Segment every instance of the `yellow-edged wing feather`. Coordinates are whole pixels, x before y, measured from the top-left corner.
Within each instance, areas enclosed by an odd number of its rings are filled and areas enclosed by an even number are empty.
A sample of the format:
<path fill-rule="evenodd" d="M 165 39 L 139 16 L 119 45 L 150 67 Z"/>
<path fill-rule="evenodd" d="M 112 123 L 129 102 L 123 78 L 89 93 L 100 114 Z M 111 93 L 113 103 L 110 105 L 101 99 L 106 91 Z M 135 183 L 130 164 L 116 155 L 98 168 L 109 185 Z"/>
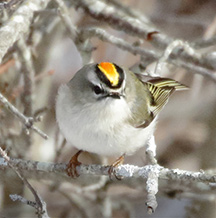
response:
<path fill-rule="evenodd" d="M 170 96 L 175 90 L 183 90 L 188 89 L 188 87 L 174 80 L 167 78 L 154 78 L 149 80 L 146 82 L 145 83 L 148 88 L 148 89 L 152 96 L 152 100 L 150 103 L 150 110 L 153 113 L 154 117 L 159 113 L 166 103 L 167 103 Z"/>
<path fill-rule="evenodd" d="M 167 78 L 153 77 L 135 73 L 129 71 L 127 75 L 127 79 L 128 85 L 126 89 L 126 93 L 127 97 L 126 99 L 131 107 L 132 116 L 129 120 L 131 125 L 137 128 L 144 128 L 148 127 L 162 109 L 168 101 L 171 94 L 176 90 L 183 90 L 188 89 L 188 87 L 172 79 Z"/>

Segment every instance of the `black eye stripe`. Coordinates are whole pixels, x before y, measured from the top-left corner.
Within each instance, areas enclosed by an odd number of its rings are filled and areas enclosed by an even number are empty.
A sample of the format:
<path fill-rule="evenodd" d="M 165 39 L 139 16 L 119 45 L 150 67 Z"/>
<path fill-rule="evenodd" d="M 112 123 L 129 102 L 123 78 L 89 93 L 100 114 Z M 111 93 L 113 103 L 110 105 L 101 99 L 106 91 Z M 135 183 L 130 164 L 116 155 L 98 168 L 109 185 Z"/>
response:
<path fill-rule="evenodd" d="M 98 94 L 104 93 L 104 90 L 100 87 L 96 85 L 93 87 L 93 92 L 94 90 L 95 94 L 100 95 Z"/>

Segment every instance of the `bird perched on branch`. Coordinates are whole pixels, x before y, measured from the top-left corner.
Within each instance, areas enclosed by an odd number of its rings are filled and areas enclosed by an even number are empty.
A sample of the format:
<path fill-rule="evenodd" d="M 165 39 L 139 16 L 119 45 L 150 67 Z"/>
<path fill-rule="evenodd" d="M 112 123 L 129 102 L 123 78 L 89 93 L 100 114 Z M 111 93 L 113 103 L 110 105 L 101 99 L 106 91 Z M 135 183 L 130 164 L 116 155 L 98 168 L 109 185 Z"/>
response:
<path fill-rule="evenodd" d="M 89 64 L 80 69 L 68 83 L 60 87 L 58 92 L 56 104 L 56 116 L 59 127 L 66 140 L 80 151 L 72 157 L 68 165 L 67 171 L 69 176 L 77 176 L 76 167 L 80 163 L 77 159 L 81 151 L 85 151 L 94 153 L 105 156 L 120 156 L 110 169 L 117 166 L 123 162 L 124 156 L 132 154 L 140 148 L 147 145 L 152 138 L 155 126 L 155 121 L 157 116 L 167 102 L 171 94 L 176 90 L 182 90 L 188 88 L 174 80 L 168 78 L 148 77 L 141 74 L 136 74 L 125 68 L 109 62 L 103 62 L 99 64 Z"/>

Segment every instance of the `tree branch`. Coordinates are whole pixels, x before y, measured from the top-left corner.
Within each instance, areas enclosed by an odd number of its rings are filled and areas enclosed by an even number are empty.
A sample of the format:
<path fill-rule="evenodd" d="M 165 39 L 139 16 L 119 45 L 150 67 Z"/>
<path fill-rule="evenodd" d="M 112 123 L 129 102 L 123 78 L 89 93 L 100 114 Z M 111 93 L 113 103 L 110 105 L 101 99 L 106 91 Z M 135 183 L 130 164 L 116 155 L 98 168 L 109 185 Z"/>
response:
<path fill-rule="evenodd" d="M 152 34 L 150 42 L 156 47 L 162 50 L 166 49 L 174 40 L 174 39 L 162 33 L 158 30 L 154 28 L 149 24 L 145 24 L 138 19 L 125 14 L 120 11 L 116 10 L 116 8 L 105 3 L 105 2 L 93 0 L 74 0 L 73 3 L 76 7 L 81 8 L 87 13 L 94 18 L 101 21 L 108 23 L 111 27 L 129 34 L 143 39 L 147 39 L 149 34 L 153 32 L 158 32 L 158 34 Z M 172 53 L 173 59 L 178 59 L 182 61 L 186 61 L 190 64 L 198 65 L 209 70 L 216 70 L 215 63 L 215 59 L 210 61 L 206 55 L 202 55 L 196 50 L 196 56 L 187 53 L 187 51 L 182 51 L 177 49 Z"/>
<path fill-rule="evenodd" d="M 24 124 L 27 129 L 31 129 L 33 130 L 45 139 L 48 139 L 48 136 L 39 129 L 33 125 L 34 120 L 33 117 L 27 117 L 24 115 L 14 106 L 0 93 L 0 102 L 13 114 L 20 119 L 20 121 Z"/>
<path fill-rule="evenodd" d="M 156 195 L 158 191 L 158 185 L 159 180 L 165 180 L 179 182 L 193 183 L 191 190 L 194 185 L 197 188 L 195 184 L 204 183 L 208 186 L 210 191 L 214 187 L 210 184 L 216 184 L 216 176 L 202 172 L 193 172 L 176 169 L 171 169 L 165 168 L 159 165 L 148 165 L 141 167 L 130 165 L 122 165 L 115 169 L 115 173 L 117 177 L 125 179 L 129 178 L 135 180 L 140 179 L 146 181 L 146 186 L 147 196 L 146 203 L 148 210 L 149 215 L 154 212 L 157 206 Z M 73 182 L 74 180 L 67 176 L 66 171 L 67 165 L 62 163 L 58 164 L 42 162 L 34 161 L 25 161 L 21 159 L 11 159 L 10 162 L 13 166 L 18 168 L 20 172 L 21 172 L 28 177 L 37 179 L 44 179 L 53 180 L 54 177 L 56 181 L 66 182 L 64 181 Z M 88 176 L 93 175 L 100 176 L 104 175 L 109 176 L 109 170 L 110 166 L 92 165 L 81 165 L 76 168 L 79 175 L 84 176 Z M 106 184 L 107 180 L 102 180 L 96 185 L 88 186 L 82 190 L 81 188 L 78 192 L 85 192 L 89 190 L 96 190 Z M 0 159 L 0 170 L 5 170 L 9 168 L 8 162 L 1 158 Z"/>
<path fill-rule="evenodd" d="M 200 182 L 208 184 L 211 183 L 216 183 L 216 175 L 208 174 L 204 172 L 195 172 L 187 171 L 176 169 L 171 169 L 165 168 L 159 165 L 148 165 L 141 167 L 125 164 L 127 165 L 122 165 L 118 167 L 115 171 L 118 177 L 129 178 L 141 178 L 145 180 L 148 178 L 148 174 L 152 171 L 157 173 L 160 180 L 180 181 L 195 182 Z M 71 181 L 70 177 L 67 176 L 66 172 L 67 164 L 59 163 L 53 163 L 33 161 L 28 161 L 20 159 L 11 159 L 11 163 L 16 166 L 22 171 L 28 171 L 30 174 L 34 172 L 42 173 L 46 174 L 49 173 L 53 173 L 63 176 L 64 181 Z M 110 166 L 92 165 L 82 165 L 76 167 L 78 173 L 81 175 L 104 175 L 108 176 L 109 175 L 108 171 Z M 8 169 L 8 165 L 3 158 L 0 158 L 0 170 L 4 170 Z"/>
<path fill-rule="evenodd" d="M 70 37 L 74 42 L 81 55 L 83 62 L 84 65 L 89 63 L 91 59 L 91 53 L 90 53 L 93 49 L 88 39 L 82 37 L 79 30 L 77 28 L 72 22 L 69 11 L 63 0 L 54 0 L 57 2 L 59 9 L 59 14 L 63 23 L 65 26 L 68 32 Z"/>
<path fill-rule="evenodd" d="M 27 0 L 22 3 L 19 7 L 13 14 L 9 20 L 0 28 L 0 64 L 2 61 L 2 59 L 10 47 L 26 33 L 29 31 L 29 27 L 35 11 L 41 10 L 45 8 L 49 1 L 50 0 L 37 1 L 39 0 Z"/>
<path fill-rule="evenodd" d="M 27 204 L 35 207 L 37 211 L 38 215 L 38 218 L 49 218 L 48 213 L 47 215 L 46 203 L 45 203 L 37 192 L 31 185 L 23 175 L 22 175 L 18 166 L 13 165 L 13 161 L 9 158 L 4 150 L 0 147 L 0 153 L 6 163 L 7 163 L 8 167 L 12 168 L 18 176 L 32 193 L 35 199 L 35 204 L 29 202 L 28 204 L 20 195 L 19 197 L 12 196 L 12 200 L 19 200 L 24 203 L 27 203 Z"/>
<path fill-rule="evenodd" d="M 81 33 L 83 38 L 88 38 L 97 37 L 103 41 L 111 43 L 122 49 L 130 52 L 135 55 L 140 54 L 138 55 L 144 56 L 148 56 L 150 59 L 151 57 L 152 62 L 160 58 L 160 54 L 152 50 L 141 48 L 142 47 L 132 45 L 129 43 L 120 38 L 114 36 L 110 34 L 104 30 L 100 28 L 96 28 L 93 27 L 89 28 L 81 29 Z"/>

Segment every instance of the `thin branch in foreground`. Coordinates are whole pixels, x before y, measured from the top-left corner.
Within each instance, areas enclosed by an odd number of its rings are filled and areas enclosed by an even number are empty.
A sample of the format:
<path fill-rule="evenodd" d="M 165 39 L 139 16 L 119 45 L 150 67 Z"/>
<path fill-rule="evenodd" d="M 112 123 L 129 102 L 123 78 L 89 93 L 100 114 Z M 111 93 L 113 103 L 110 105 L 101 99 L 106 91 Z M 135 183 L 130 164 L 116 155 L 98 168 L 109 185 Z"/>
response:
<path fill-rule="evenodd" d="M 212 190 L 212 184 L 216 184 L 216 178 L 215 174 L 211 175 L 203 172 L 193 172 L 176 169 L 171 169 L 165 168 L 159 165 L 148 165 L 141 167 L 125 164 L 127 165 L 122 165 L 115 169 L 116 176 L 124 178 L 122 180 L 129 178 L 137 179 L 141 179 L 143 185 L 142 179 L 147 181 L 146 182 L 147 198 L 146 203 L 148 208 L 148 212 L 150 213 L 154 212 L 157 206 L 156 195 L 158 191 L 158 180 L 165 180 L 179 182 L 184 183 L 182 182 L 187 182 L 187 184 L 193 184 L 196 188 L 196 184 L 205 183 L 206 189 L 200 189 L 200 191 Z M 42 179 L 47 179 L 48 174 L 50 174 L 50 180 L 53 178 L 50 173 L 54 176 L 56 180 L 63 182 L 66 181 L 71 182 L 74 180 L 66 175 L 67 164 L 58 164 L 41 162 L 33 161 L 26 161 L 19 159 L 11 159 L 10 161 L 14 166 L 19 168 L 19 171 L 31 178 L 31 174 L 32 175 L 38 175 L 32 177 L 38 179 L 40 175 Z M 104 175 L 108 176 L 109 166 L 93 165 L 81 165 L 76 168 L 78 174 L 83 176 L 98 175 Z M 88 186 L 82 190 L 82 188 L 78 188 L 77 191 L 79 193 L 86 193 L 86 191 L 93 190 L 103 187 L 107 180 L 102 180 L 99 185 L 93 186 Z M 8 169 L 9 164 L 0 158 L 0 170 Z M 193 187 L 189 186 L 191 189 Z"/>
<path fill-rule="evenodd" d="M 31 206 L 35 208 L 36 210 L 37 208 L 37 204 L 35 202 L 28 200 L 21 196 L 16 194 L 11 194 L 9 195 L 11 199 L 11 200 L 15 201 L 19 201 L 23 203 Z"/>
<path fill-rule="evenodd" d="M 31 117 L 27 117 L 24 115 L 14 106 L 0 93 L 0 102 L 13 114 L 20 119 L 20 121 L 24 124 L 27 129 L 31 129 L 33 130 L 45 139 L 48 139 L 48 136 L 39 129 L 33 125 L 34 119 Z"/>
<path fill-rule="evenodd" d="M 148 177 L 146 183 L 146 187 L 147 195 L 146 204 L 148 213 L 151 214 L 155 211 L 158 205 L 156 199 L 156 195 L 158 191 L 158 177 L 157 173 L 153 172 L 149 172 Z"/>
<path fill-rule="evenodd" d="M 194 172 L 177 169 L 171 169 L 165 168 L 159 165 L 147 165 L 142 167 L 126 164 L 119 166 L 115 171 L 117 176 L 125 178 L 141 178 L 145 180 L 148 178 L 148 173 L 151 171 L 158 173 L 158 178 L 162 180 L 178 181 L 180 182 L 184 181 L 191 182 L 201 182 L 209 185 L 209 183 L 216 183 L 216 176 L 214 171 L 212 175 L 204 172 L 205 171 L 199 172 Z M 50 163 L 46 162 L 30 161 L 19 159 L 10 159 L 11 163 L 13 163 L 13 166 L 17 166 L 23 172 L 29 172 L 29 176 L 35 172 L 47 174 L 52 173 L 56 174 L 57 177 L 61 177 L 62 181 L 71 181 L 70 177 L 67 176 L 66 172 L 67 164 L 61 163 Z M 110 167 L 109 166 L 93 165 L 82 165 L 76 167 L 77 172 L 81 175 L 95 175 L 99 176 L 104 175 L 109 176 L 108 171 Z M 8 165 L 3 158 L 0 158 L 0 170 L 8 169 Z"/>
<path fill-rule="evenodd" d="M 25 177 L 23 177 L 18 167 L 13 165 L 13 163 L 7 155 L 5 151 L 0 147 L 0 153 L 1 155 L 7 163 L 9 167 L 13 169 L 14 171 L 27 187 L 32 193 L 35 199 L 35 205 L 34 207 L 36 208 L 38 216 L 38 218 L 49 218 L 48 214 L 47 213 L 46 204 L 35 190 L 27 180 Z M 23 203 L 26 201 L 22 201 Z M 33 206 L 32 204 L 31 202 L 31 206 Z M 30 205 L 29 203 L 28 205 Z"/>

